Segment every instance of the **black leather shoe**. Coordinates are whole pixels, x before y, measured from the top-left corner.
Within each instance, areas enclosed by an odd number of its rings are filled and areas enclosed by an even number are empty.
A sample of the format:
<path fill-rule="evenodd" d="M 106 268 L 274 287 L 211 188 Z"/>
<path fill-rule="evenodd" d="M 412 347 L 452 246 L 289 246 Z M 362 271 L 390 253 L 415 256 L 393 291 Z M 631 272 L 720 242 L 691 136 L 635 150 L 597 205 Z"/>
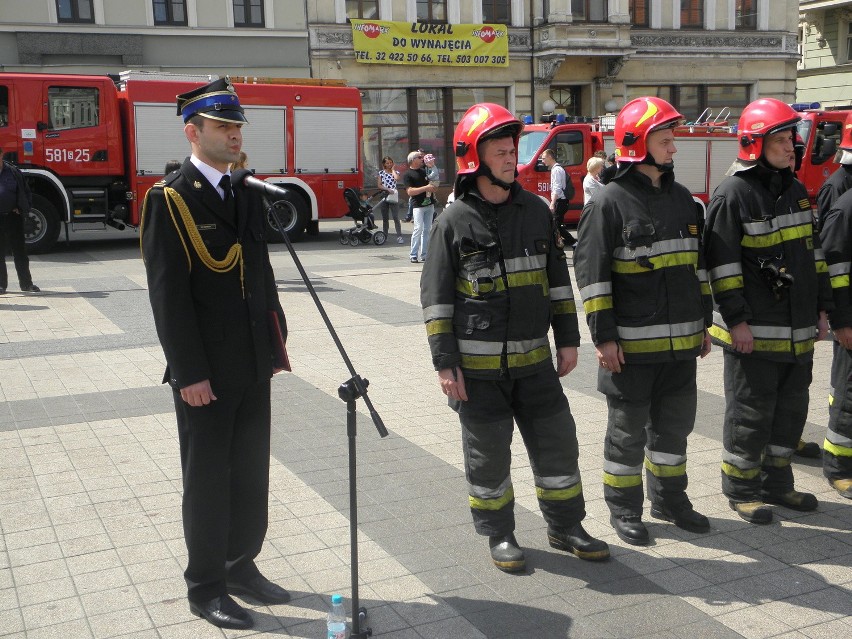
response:
<path fill-rule="evenodd" d="M 525 557 L 516 540 L 514 534 L 499 536 L 489 536 L 489 542 L 490 552 L 493 563 L 500 569 L 507 572 L 514 572 L 523 570 L 525 567 Z"/>
<path fill-rule="evenodd" d="M 814 442 L 805 442 L 804 440 L 800 439 L 794 454 L 800 457 L 818 459 L 822 457 L 822 451 L 818 443 Z"/>
<path fill-rule="evenodd" d="M 0 287 L 0 295 L 2 295 L 6 293 L 6 288 L 4 287 Z"/>
<path fill-rule="evenodd" d="M 191 613 L 202 618 L 217 627 L 242 630 L 252 628 L 253 620 L 246 611 L 227 595 L 223 595 L 204 602 L 197 602 L 189 601 L 189 608 Z"/>
<path fill-rule="evenodd" d="M 608 559 L 610 555 L 609 547 L 604 541 L 593 538 L 586 532 L 581 523 L 577 523 L 573 527 L 565 529 L 552 527 L 548 527 L 548 540 L 551 547 L 569 552 L 584 560 L 597 561 Z"/>
<path fill-rule="evenodd" d="M 270 604 L 282 604 L 288 602 L 291 598 L 289 592 L 270 581 L 262 575 L 258 575 L 244 581 L 227 581 L 227 587 L 228 593 L 243 596 L 247 595 L 263 603 Z"/>
<path fill-rule="evenodd" d="M 33 284 L 30 285 L 25 287 L 20 288 L 24 292 L 40 292 L 40 288 L 37 286 Z"/>
<path fill-rule="evenodd" d="M 652 517 L 673 523 L 678 527 L 685 530 L 696 533 L 704 533 L 710 531 L 710 525 L 707 517 L 697 512 L 691 507 L 684 509 L 674 511 L 663 506 L 652 505 L 650 513 Z"/>
<path fill-rule="evenodd" d="M 784 506 L 791 509 L 803 512 L 815 511 L 818 507 L 818 501 L 813 494 L 793 490 L 780 494 L 762 492 L 763 501 L 765 502 Z"/>
<path fill-rule="evenodd" d="M 620 539 L 631 545 L 648 545 L 650 538 L 647 529 L 641 520 L 641 515 L 631 515 L 619 516 L 611 515 L 610 522 Z"/>

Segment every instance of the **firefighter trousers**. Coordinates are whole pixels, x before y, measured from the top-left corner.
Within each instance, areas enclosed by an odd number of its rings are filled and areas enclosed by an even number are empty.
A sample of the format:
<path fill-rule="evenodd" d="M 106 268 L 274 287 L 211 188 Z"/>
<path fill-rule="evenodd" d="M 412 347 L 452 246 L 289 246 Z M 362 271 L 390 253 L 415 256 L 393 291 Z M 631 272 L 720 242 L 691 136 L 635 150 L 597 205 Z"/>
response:
<path fill-rule="evenodd" d="M 824 443 L 823 464 L 824 475 L 830 480 L 845 479 L 852 478 L 852 378 L 852 353 L 835 341 L 831 375 L 832 393 L 829 399 L 830 403 L 828 429 Z"/>
<path fill-rule="evenodd" d="M 619 374 L 600 368 L 598 375 L 598 390 L 606 396 L 608 408 L 608 421 L 604 447 L 604 496 L 612 514 L 616 516 L 641 515 L 643 500 L 642 465 L 646 468 L 647 496 L 651 502 L 673 511 L 688 509 L 691 505 L 685 491 L 687 486 L 686 459 L 687 437 L 693 431 L 697 402 L 696 361 L 691 359 L 653 364 L 626 364 Z"/>
<path fill-rule="evenodd" d="M 804 428 L 808 412 L 809 388 L 812 378 L 812 361 L 789 363 L 772 361 L 749 355 L 742 355 L 724 350 L 724 382 L 726 405 L 723 434 L 722 490 L 726 497 L 735 502 L 762 501 L 762 496 L 783 494 L 795 488 L 791 460 Z"/>
<path fill-rule="evenodd" d="M 466 477 L 469 489 L 469 502 L 476 532 L 488 536 L 506 535 L 514 531 L 514 494 L 510 471 L 511 461 L 511 444 L 515 422 L 524 441 L 533 473 L 540 509 L 547 524 L 558 527 L 571 527 L 585 518 L 585 507 L 578 467 L 578 447 L 575 422 L 571 414 L 569 404 L 555 370 L 549 367 L 532 375 L 518 379 L 484 380 L 465 377 L 468 402 L 448 402 L 458 413 L 461 425 Z"/>

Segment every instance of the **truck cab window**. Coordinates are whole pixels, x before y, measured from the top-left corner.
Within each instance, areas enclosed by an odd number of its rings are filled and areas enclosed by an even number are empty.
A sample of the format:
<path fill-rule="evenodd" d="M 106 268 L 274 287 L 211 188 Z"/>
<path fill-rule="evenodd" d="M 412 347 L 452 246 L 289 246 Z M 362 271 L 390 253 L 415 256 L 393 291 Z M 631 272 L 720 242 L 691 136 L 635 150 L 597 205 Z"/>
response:
<path fill-rule="evenodd" d="M 9 99 L 8 96 L 8 88 L 4 86 L 0 86 L 0 128 L 8 126 Z"/>
<path fill-rule="evenodd" d="M 48 114 L 50 130 L 62 130 L 97 126 L 99 122 L 99 92 L 98 88 L 80 87 L 49 87 L 48 92 Z"/>
<path fill-rule="evenodd" d="M 556 161 L 563 166 L 574 166 L 584 163 L 583 152 L 583 135 L 578 131 L 569 131 L 571 132 L 561 133 L 556 136 Z"/>

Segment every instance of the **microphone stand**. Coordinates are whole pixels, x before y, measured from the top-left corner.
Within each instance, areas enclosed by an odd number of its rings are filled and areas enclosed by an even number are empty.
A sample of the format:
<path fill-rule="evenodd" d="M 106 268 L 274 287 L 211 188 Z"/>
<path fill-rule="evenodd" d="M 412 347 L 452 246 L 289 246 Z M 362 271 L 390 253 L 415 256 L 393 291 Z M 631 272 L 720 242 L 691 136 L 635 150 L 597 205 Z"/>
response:
<path fill-rule="evenodd" d="M 294 205 L 286 200 L 277 200 L 270 206 L 269 210 L 294 262 L 351 376 L 348 380 L 342 383 L 338 389 L 338 395 L 346 404 L 346 416 L 348 445 L 350 521 L 351 574 L 352 606 L 352 639 L 365 639 L 372 635 L 372 629 L 368 627 L 362 630 L 361 623 L 367 616 L 366 608 L 360 607 L 358 589 L 359 585 L 358 568 L 356 448 L 357 423 L 356 400 L 362 398 L 382 439 L 389 433 L 367 394 L 368 380 L 360 377 L 355 370 L 307 274 L 296 253 L 280 219 L 278 207 L 287 207 L 292 215 L 297 215 Z"/>

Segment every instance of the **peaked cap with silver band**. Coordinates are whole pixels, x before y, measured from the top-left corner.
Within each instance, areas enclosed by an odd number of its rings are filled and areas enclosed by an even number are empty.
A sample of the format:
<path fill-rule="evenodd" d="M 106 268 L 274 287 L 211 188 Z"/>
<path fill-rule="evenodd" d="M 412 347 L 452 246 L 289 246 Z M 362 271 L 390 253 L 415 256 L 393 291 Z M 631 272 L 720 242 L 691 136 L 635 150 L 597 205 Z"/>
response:
<path fill-rule="evenodd" d="M 181 116 L 186 124 L 193 116 L 198 115 L 211 119 L 228 122 L 241 123 L 247 123 L 243 109 L 240 105 L 239 99 L 229 78 L 225 77 L 183 94 L 177 95 L 177 115 Z"/>

